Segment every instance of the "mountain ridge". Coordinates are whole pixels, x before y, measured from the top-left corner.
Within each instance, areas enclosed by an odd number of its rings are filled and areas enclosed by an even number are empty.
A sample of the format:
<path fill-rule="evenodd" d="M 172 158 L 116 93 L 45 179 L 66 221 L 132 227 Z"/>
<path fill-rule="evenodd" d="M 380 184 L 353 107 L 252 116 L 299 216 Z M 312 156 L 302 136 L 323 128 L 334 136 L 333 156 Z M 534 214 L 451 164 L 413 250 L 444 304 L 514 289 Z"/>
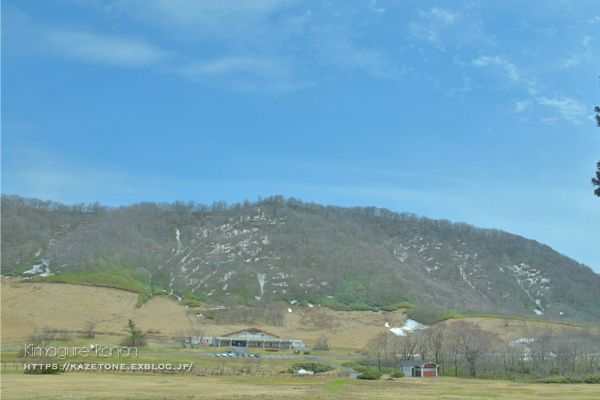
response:
<path fill-rule="evenodd" d="M 275 301 L 318 303 L 341 309 L 394 309 L 394 305 L 412 303 L 414 314 L 424 320 L 436 320 L 450 309 L 479 314 L 500 314 L 579 322 L 600 321 L 600 276 L 587 267 L 533 240 L 498 230 L 477 228 L 469 224 L 430 219 L 406 212 L 398 213 L 374 207 L 349 208 L 329 206 L 278 196 L 230 205 L 222 201 L 207 205 L 195 203 L 140 203 L 120 208 L 107 208 L 98 204 L 67 206 L 54 202 L 2 195 L 2 269 L 5 274 L 24 274 L 27 270 L 56 277 L 66 273 L 80 274 L 86 271 L 106 271 L 111 268 L 128 269 L 133 280 L 154 292 L 162 291 L 180 296 L 191 293 L 201 301 L 240 301 L 250 304 Z"/>

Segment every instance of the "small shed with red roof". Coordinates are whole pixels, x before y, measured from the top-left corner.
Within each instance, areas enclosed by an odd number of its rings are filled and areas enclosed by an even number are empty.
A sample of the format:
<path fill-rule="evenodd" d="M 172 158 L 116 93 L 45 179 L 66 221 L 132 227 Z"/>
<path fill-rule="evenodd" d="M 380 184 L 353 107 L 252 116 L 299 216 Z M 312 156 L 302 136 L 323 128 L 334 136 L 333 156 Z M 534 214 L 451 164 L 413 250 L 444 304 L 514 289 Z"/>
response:
<path fill-rule="evenodd" d="M 399 364 L 406 377 L 437 377 L 439 374 L 439 365 L 430 361 L 407 360 Z"/>

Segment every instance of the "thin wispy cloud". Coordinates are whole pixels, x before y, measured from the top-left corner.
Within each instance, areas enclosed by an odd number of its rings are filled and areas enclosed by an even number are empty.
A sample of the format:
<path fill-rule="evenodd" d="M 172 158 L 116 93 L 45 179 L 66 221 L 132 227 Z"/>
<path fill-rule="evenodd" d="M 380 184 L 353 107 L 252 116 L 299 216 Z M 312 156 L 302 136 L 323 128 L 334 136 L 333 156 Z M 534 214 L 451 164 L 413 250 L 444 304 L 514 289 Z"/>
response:
<path fill-rule="evenodd" d="M 399 69 L 391 62 L 387 58 L 381 51 L 375 49 L 362 47 L 357 45 L 347 38 L 343 37 L 332 37 L 320 44 L 321 48 L 320 50 L 322 59 L 326 62 L 346 70 L 356 71 L 362 71 L 370 76 L 381 79 L 395 79 L 403 73 L 403 68 Z"/>
<path fill-rule="evenodd" d="M 200 40 L 220 41 L 240 43 L 245 43 L 260 39 L 268 39 L 278 25 L 280 20 L 284 19 L 284 11 L 289 7 L 299 2 L 295 0 L 257 0 L 253 1 L 235 0 L 203 1 L 187 0 L 129 0 L 125 1 L 109 1 L 110 7 L 115 10 L 150 25 L 158 27 L 171 34 L 176 35 L 179 39 L 195 41 Z"/>
<path fill-rule="evenodd" d="M 142 40 L 95 34 L 96 33 L 60 30 L 48 32 L 45 37 L 49 50 L 59 55 L 65 57 L 81 61 L 116 66 L 139 68 L 154 65 L 163 60 L 167 57 L 167 52 Z"/>
<path fill-rule="evenodd" d="M 514 82 L 519 82 L 521 79 L 519 71 L 517 67 L 506 59 L 502 57 L 498 56 L 491 57 L 489 56 L 482 56 L 478 58 L 471 61 L 471 65 L 475 67 L 490 67 L 495 69 L 507 77 Z"/>
<path fill-rule="evenodd" d="M 205 62 L 198 62 L 185 67 L 179 70 L 183 74 L 191 77 L 198 76 L 211 77 L 220 76 L 225 77 L 234 75 L 248 75 L 260 77 L 278 78 L 284 78 L 290 75 L 289 67 L 283 62 L 279 60 L 255 57 L 251 56 L 231 56 Z"/>
<path fill-rule="evenodd" d="M 422 21 L 409 23 L 409 31 L 412 38 L 426 40 L 430 42 L 438 42 L 440 31 L 449 27 L 457 20 L 458 14 L 453 14 L 442 8 L 436 7 L 427 12 L 421 12 L 420 15 Z"/>
<path fill-rule="evenodd" d="M 212 85 L 216 84 L 228 86 L 238 90 L 254 90 L 278 93 L 296 91 L 314 84 L 306 80 L 296 79 L 289 60 L 272 57 L 244 56 L 228 56 L 212 60 L 194 62 L 182 67 L 178 67 L 175 72 L 193 81 L 202 82 Z"/>
<path fill-rule="evenodd" d="M 515 111 L 517 112 L 521 112 L 531 107 L 533 103 L 531 100 L 524 100 L 522 101 L 516 101 L 515 104 Z"/>
<path fill-rule="evenodd" d="M 576 124 L 580 124 L 582 119 L 586 114 L 587 109 L 581 102 L 571 98 L 560 98 L 562 99 L 554 98 L 550 99 L 550 98 L 543 97 L 537 100 L 540 105 L 549 106 L 555 108 L 558 113 L 564 118 Z"/>
<path fill-rule="evenodd" d="M 377 13 L 385 13 L 385 8 L 377 6 L 376 0 L 371 0 L 371 3 L 370 3 L 373 10 L 374 11 Z"/>
<path fill-rule="evenodd" d="M 589 62 L 593 57 L 592 47 L 591 45 L 595 39 L 591 36 L 585 35 L 581 41 L 580 48 L 574 51 L 571 51 L 572 56 L 564 61 L 564 67 L 567 68 L 578 66 L 581 62 Z"/>

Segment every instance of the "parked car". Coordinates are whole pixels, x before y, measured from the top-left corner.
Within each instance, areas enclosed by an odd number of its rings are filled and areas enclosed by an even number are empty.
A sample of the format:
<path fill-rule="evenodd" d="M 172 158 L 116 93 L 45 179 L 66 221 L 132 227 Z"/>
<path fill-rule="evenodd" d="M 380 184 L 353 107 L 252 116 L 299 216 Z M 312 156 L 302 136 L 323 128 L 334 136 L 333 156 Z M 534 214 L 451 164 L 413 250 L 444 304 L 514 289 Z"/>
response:
<path fill-rule="evenodd" d="M 216 353 L 215 356 L 217 357 L 221 357 L 221 354 L 220 353 Z"/>
<path fill-rule="evenodd" d="M 257 358 L 261 358 L 261 355 L 257 353 L 253 356 Z"/>
<path fill-rule="evenodd" d="M 229 352 L 229 357 L 235 357 L 236 355 L 236 353 L 235 352 L 231 352 L 230 354 Z"/>

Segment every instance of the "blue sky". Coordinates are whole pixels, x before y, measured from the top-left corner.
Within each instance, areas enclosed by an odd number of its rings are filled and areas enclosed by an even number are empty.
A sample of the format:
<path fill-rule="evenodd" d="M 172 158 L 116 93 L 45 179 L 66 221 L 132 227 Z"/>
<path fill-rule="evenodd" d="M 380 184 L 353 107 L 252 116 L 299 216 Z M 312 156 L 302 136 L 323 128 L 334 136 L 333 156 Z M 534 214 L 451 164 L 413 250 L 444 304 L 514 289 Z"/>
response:
<path fill-rule="evenodd" d="M 544 243 L 600 272 L 600 199 L 594 196 L 590 181 L 600 156 L 600 129 L 595 127 L 593 107 L 600 104 L 600 11 L 596 0 L 500 1 L 436 1 L 166 0 L 3 0 L 2 9 L 2 193 L 60 201 L 67 204 L 96 201 L 114 206 L 144 201 L 239 201 L 277 194 L 325 204 L 375 206 L 500 229 Z"/>

